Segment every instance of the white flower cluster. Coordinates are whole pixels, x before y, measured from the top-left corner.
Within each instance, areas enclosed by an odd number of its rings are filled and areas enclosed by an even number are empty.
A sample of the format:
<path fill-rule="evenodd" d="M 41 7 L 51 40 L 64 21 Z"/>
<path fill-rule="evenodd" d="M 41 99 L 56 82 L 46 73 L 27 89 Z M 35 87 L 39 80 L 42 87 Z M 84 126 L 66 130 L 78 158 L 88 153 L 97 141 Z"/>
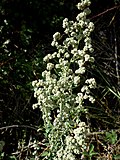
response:
<path fill-rule="evenodd" d="M 81 0 L 81 3 L 77 3 L 79 4 L 77 6 L 79 10 L 83 10 L 85 7 L 90 6 L 91 2 L 90 0 Z"/>
<path fill-rule="evenodd" d="M 65 144 L 66 144 L 65 148 L 61 147 L 57 152 L 57 156 L 53 159 L 56 160 L 76 160 L 76 159 L 75 155 L 79 155 L 85 148 L 86 150 L 86 143 L 85 141 L 86 135 L 89 131 L 89 129 L 84 122 L 81 122 L 77 125 L 79 126 L 75 129 L 73 129 L 73 135 L 70 135 L 66 136 L 65 140 Z"/>
<path fill-rule="evenodd" d="M 36 81 L 31 82 L 34 88 L 34 95 L 37 99 L 38 103 L 33 105 L 33 108 L 39 107 L 42 112 L 42 115 L 44 122 L 45 129 L 47 130 L 50 147 L 51 152 L 55 160 L 76 160 L 74 153 L 79 155 L 82 148 L 83 150 L 85 143 L 85 134 L 88 130 L 83 122 L 81 122 L 80 117 L 83 112 L 87 112 L 87 109 L 84 108 L 84 102 L 87 98 L 92 103 L 96 100 L 90 95 L 90 90 L 96 87 L 95 79 L 93 78 L 85 79 L 84 73 L 86 72 L 86 65 L 94 61 L 94 58 L 90 56 L 93 51 L 90 35 L 94 28 L 93 23 L 86 17 L 90 12 L 89 8 L 90 2 L 89 0 L 82 0 L 82 2 L 77 5 L 78 9 L 84 10 L 76 17 L 76 21 L 68 21 L 67 17 L 63 21 L 63 28 L 65 29 L 65 33 L 67 38 L 64 39 L 62 44 L 58 42 L 61 38 L 61 34 L 58 32 L 53 35 L 53 41 L 51 45 L 56 47 L 58 51 L 44 57 L 43 61 L 46 63 L 46 70 L 42 74 L 43 79 Z M 80 48 L 81 40 L 84 45 L 82 49 Z M 79 87 L 79 91 L 72 91 Z M 50 159 L 47 155 L 45 159 Z M 73 136 L 70 135 L 73 134 Z"/>

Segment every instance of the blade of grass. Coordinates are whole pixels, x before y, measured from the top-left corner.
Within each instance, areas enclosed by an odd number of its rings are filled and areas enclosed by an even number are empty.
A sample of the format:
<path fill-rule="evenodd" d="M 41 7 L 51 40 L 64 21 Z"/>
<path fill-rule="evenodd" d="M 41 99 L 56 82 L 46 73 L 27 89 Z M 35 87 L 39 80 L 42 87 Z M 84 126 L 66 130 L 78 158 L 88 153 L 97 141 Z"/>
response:
<path fill-rule="evenodd" d="M 112 93 L 119 99 L 120 99 L 120 93 L 118 92 L 119 93 L 114 92 L 111 88 L 108 87 L 108 90 Z"/>

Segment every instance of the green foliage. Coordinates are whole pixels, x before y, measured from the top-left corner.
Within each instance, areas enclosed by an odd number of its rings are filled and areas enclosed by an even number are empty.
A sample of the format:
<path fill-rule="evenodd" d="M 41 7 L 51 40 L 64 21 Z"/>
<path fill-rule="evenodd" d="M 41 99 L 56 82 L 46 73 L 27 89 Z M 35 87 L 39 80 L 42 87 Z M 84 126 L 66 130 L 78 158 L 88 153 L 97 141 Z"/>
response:
<path fill-rule="evenodd" d="M 0 141 L 0 151 L 1 153 L 5 144 L 5 142 L 4 141 Z"/>
<path fill-rule="evenodd" d="M 83 155 L 89 159 L 87 160 L 92 160 L 93 157 L 97 155 L 98 155 L 98 153 L 94 151 L 94 146 L 95 145 L 91 144 L 90 143 L 89 150 L 88 152 L 83 152 Z"/>
<path fill-rule="evenodd" d="M 120 100 L 120 94 L 119 90 L 117 91 L 112 90 L 114 89 L 108 88 L 109 91 Z"/>
<path fill-rule="evenodd" d="M 113 156 L 113 157 L 115 160 L 118 159 L 119 160 L 120 158 L 120 154 L 118 155 Z"/>
<path fill-rule="evenodd" d="M 8 156 L 7 159 L 4 152 L 0 152 L 0 160 L 5 160 L 3 159 L 12 160 L 17 160 L 15 156 Z"/>
<path fill-rule="evenodd" d="M 106 132 L 106 138 L 107 142 L 111 144 L 115 144 L 117 141 L 117 135 L 115 131 L 110 131 L 112 132 Z"/>

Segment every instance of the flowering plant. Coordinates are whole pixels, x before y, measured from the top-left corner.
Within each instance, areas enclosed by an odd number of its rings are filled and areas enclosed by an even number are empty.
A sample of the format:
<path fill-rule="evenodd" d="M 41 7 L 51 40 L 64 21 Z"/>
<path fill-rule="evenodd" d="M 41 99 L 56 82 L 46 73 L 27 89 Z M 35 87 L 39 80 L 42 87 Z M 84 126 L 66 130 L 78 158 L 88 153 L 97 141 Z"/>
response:
<path fill-rule="evenodd" d="M 64 35 L 62 35 L 57 31 L 53 36 L 53 40 L 51 45 L 57 48 L 57 52 L 55 52 L 44 57 L 43 61 L 46 63 L 46 70 L 42 74 L 43 79 L 33 81 L 32 84 L 34 88 L 34 95 L 37 99 L 38 103 L 34 104 L 33 108 L 39 107 L 42 112 L 42 117 L 44 121 L 44 125 L 46 132 L 47 138 L 49 142 L 49 154 L 45 155 L 45 159 L 60 160 L 76 160 L 76 156 L 82 153 L 86 147 L 85 139 L 86 135 L 89 131 L 89 126 L 85 125 L 87 124 L 81 120 L 81 115 L 88 112 L 85 106 L 85 102 L 88 100 L 93 104 L 95 100 L 89 91 L 97 86 L 94 78 L 85 78 L 86 66 L 95 60 L 91 55 L 93 51 L 90 34 L 94 29 L 94 25 L 88 18 L 87 20 L 87 15 L 91 12 L 89 8 L 90 0 L 81 0 L 81 3 L 77 3 L 77 8 L 82 11 L 76 16 L 76 21 L 69 21 L 66 17 L 63 21 Z M 60 41 L 63 40 L 63 43 Z"/>

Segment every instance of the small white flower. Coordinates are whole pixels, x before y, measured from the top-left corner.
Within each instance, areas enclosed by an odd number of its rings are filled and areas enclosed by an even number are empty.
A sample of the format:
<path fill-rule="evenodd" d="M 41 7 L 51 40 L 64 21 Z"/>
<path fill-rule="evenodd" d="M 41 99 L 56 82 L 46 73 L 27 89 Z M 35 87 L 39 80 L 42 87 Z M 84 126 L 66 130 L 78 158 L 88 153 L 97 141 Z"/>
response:
<path fill-rule="evenodd" d="M 43 59 L 44 62 L 46 62 L 50 60 L 51 58 L 52 60 L 52 56 L 53 55 L 50 54 L 46 55 Z"/>
<path fill-rule="evenodd" d="M 80 81 L 80 77 L 79 76 L 75 76 L 74 79 L 74 84 L 77 85 Z"/>
<path fill-rule="evenodd" d="M 90 57 L 89 61 L 93 63 L 95 61 L 94 57 Z"/>
<path fill-rule="evenodd" d="M 60 68 L 60 64 L 56 64 L 55 67 L 56 69 Z"/>
<path fill-rule="evenodd" d="M 82 2 L 77 4 L 77 8 L 80 10 L 83 10 L 85 7 L 90 5 L 91 4 L 90 0 L 83 0 L 85 1 L 82 0 Z"/>
<path fill-rule="evenodd" d="M 76 33 L 75 32 L 71 32 L 71 36 L 74 36 L 72 37 L 76 36 Z"/>
<path fill-rule="evenodd" d="M 89 61 L 90 57 L 90 55 L 89 54 L 85 54 L 84 59 L 85 57 L 85 62 L 88 61 Z"/>
<path fill-rule="evenodd" d="M 73 151 L 75 154 L 80 154 L 80 150 L 75 148 Z"/>
<path fill-rule="evenodd" d="M 88 94 L 86 94 L 83 96 L 83 100 L 84 98 L 85 100 L 89 98 Z"/>
<path fill-rule="evenodd" d="M 76 18 L 77 21 L 82 20 L 86 18 L 86 13 L 84 12 L 82 12 L 78 14 Z"/>
<path fill-rule="evenodd" d="M 33 81 L 32 80 L 32 85 L 33 87 L 37 84 L 37 80 Z"/>
<path fill-rule="evenodd" d="M 6 19 L 5 18 L 4 22 L 7 26 L 8 24 L 8 23 Z"/>
<path fill-rule="evenodd" d="M 38 104 L 33 104 L 32 107 L 34 109 L 38 108 Z"/>
<path fill-rule="evenodd" d="M 53 40 L 51 44 L 51 46 L 55 46 L 56 42 Z"/>
<path fill-rule="evenodd" d="M 88 46 L 86 44 L 83 49 L 84 52 L 88 51 Z"/>
<path fill-rule="evenodd" d="M 91 41 L 91 38 L 90 37 L 86 37 L 84 40 L 84 42 L 88 44 L 89 43 L 90 45 Z"/>
<path fill-rule="evenodd" d="M 61 33 L 57 32 L 53 35 L 53 38 L 55 41 L 60 39 L 60 34 Z"/>
<path fill-rule="evenodd" d="M 54 64 L 51 63 L 47 63 L 47 70 L 52 70 L 54 68 Z"/>
<path fill-rule="evenodd" d="M 58 46 L 58 42 L 57 42 L 53 40 L 51 44 L 51 46 Z"/>
<path fill-rule="evenodd" d="M 93 53 L 94 49 L 92 47 L 90 48 L 89 49 L 90 53 Z"/>
<path fill-rule="evenodd" d="M 71 54 L 73 54 L 73 56 L 76 52 L 77 54 L 77 48 L 73 48 L 75 49 L 71 50 Z"/>
<path fill-rule="evenodd" d="M 81 91 L 82 93 L 88 90 L 88 86 L 84 85 L 81 89 Z"/>
<path fill-rule="evenodd" d="M 89 96 L 89 101 L 92 103 L 96 102 L 95 101 L 95 99 L 91 96 Z"/>
<path fill-rule="evenodd" d="M 86 37 L 90 36 L 90 31 L 87 27 L 83 32 L 84 37 Z"/>
<path fill-rule="evenodd" d="M 68 25 L 68 18 L 65 18 L 63 21 L 63 28 L 66 28 Z"/>
<path fill-rule="evenodd" d="M 60 97 L 61 93 L 60 91 L 57 91 L 54 96 L 56 97 Z"/>
<path fill-rule="evenodd" d="M 37 87 L 43 86 L 44 84 L 43 80 L 38 80 L 38 82 L 36 84 Z"/>
<path fill-rule="evenodd" d="M 59 53 L 57 53 L 57 58 L 60 58 L 61 56 L 61 54 Z"/>
<path fill-rule="evenodd" d="M 79 24 L 82 29 L 85 25 L 85 22 L 83 20 L 79 20 L 78 24 Z"/>
<path fill-rule="evenodd" d="M 64 54 L 65 58 L 69 58 L 70 56 L 71 55 L 67 52 Z"/>
<path fill-rule="evenodd" d="M 89 78 L 91 79 L 87 79 L 85 82 L 87 85 L 88 83 L 90 88 L 95 88 L 96 86 L 96 82 L 94 78 Z"/>
<path fill-rule="evenodd" d="M 67 34 L 69 33 L 69 29 L 67 27 L 64 32 Z"/>
<path fill-rule="evenodd" d="M 54 52 L 51 56 L 52 56 L 52 60 L 53 59 L 56 57 L 57 53 L 58 52 Z"/>
<path fill-rule="evenodd" d="M 46 77 L 47 71 L 48 70 L 46 70 L 42 72 L 42 77 Z"/>
<path fill-rule="evenodd" d="M 84 49 L 82 50 L 78 50 L 78 53 L 81 57 L 84 56 L 85 52 L 84 53 Z"/>
<path fill-rule="evenodd" d="M 8 40 L 7 40 L 2 44 L 5 45 L 10 43 L 10 42 L 9 38 Z"/>
<path fill-rule="evenodd" d="M 85 67 L 81 67 L 74 72 L 77 74 L 84 74 L 85 72 Z"/>
<path fill-rule="evenodd" d="M 84 65 L 84 61 L 81 59 L 77 61 L 78 64 L 80 68 Z"/>
<path fill-rule="evenodd" d="M 84 0 L 83 2 L 85 6 L 89 6 L 91 3 L 91 1 L 89 0 Z"/>
<path fill-rule="evenodd" d="M 91 33 L 94 29 L 94 23 L 93 22 L 89 22 L 88 27 L 90 30 Z"/>

